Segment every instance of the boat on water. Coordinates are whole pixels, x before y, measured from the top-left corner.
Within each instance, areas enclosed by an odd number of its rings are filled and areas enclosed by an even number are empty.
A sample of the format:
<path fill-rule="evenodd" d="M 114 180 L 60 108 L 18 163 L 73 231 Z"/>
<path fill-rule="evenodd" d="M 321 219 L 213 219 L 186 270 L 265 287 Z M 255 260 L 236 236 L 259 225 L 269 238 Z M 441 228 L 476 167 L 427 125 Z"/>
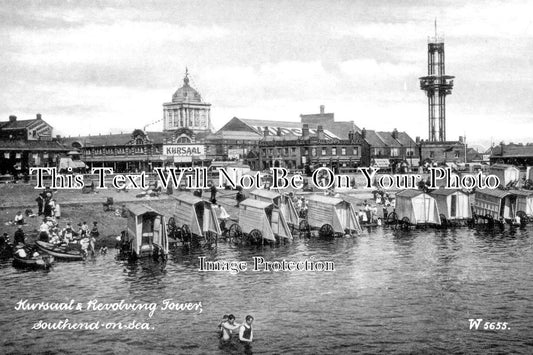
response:
<path fill-rule="evenodd" d="M 54 261 L 54 257 L 50 255 L 43 255 L 36 253 L 37 255 L 33 254 L 35 253 L 30 254 L 26 257 L 21 257 L 15 253 L 13 256 L 13 266 L 19 268 L 47 269 L 51 267 Z"/>
<path fill-rule="evenodd" d="M 81 251 L 81 250 L 74 249 L 70 249 L 65 245 L 57 245 L 39 240 L 34 243 L 40 250 L 60 260 L 69 261 L 79 261 L 85 259 Z"/>

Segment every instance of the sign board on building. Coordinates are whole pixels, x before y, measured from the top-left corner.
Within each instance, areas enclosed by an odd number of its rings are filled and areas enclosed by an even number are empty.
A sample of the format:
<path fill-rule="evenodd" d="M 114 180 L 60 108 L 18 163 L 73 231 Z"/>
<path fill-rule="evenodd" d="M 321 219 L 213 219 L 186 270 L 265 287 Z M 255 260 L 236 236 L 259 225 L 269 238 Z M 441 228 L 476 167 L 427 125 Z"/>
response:
<path fill-rule="evenodd" d="M 234 149 L 228 149 L 227 154 L 229 159 L 238 159 L 245 156 L 247 152 L 247 150 L 242 148 L 237 148 L 239 149 L 232 148 Z"/>
<path fill-rule="evenodd" d="M 177 158 L 192 158 L 193 157 L 203 159 L 205 158 L 205 145 L 188 145 L 182 144 L 184 145 L 163 145 L 163 155 L 168 156 L 174 157 L 175 162 Z M 185 160 L 188 161 L 192 161 L 189 159 Z"/>
<path fill-rule="evenodd" d="M 191 162 L 192 162 L 192 157 L 190 156 L 174 156 L 173 161 L 174 163 Z"/>

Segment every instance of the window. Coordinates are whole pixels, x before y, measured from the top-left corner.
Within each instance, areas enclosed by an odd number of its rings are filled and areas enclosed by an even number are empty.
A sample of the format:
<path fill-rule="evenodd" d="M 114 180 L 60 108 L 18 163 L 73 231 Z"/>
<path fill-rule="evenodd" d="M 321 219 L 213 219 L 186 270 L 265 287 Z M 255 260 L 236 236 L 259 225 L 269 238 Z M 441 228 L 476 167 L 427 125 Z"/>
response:
<path fill-rule="evenodd" d="M 289 149 L 288 148 L 284 148 L 284 155 L 288 155 L 289 153 Z"/>
<path fill-rule="evenodd" d="M 430 151 L 429 153 L 429 157 L 432 158 L 434 158 L 434 151 Z"/>
<path fill-rule="evenodd" d="M 191 143 L 191 139 L 189 137 L 185 136 L 181 136 L 175 141 L 179 144 L 180 143 Z"/>
<path fill-rule="evenodd" d="M 414 149 L 412 148 L 407 148 L 406 150 L 406 154 L 409 158 L 410 157 L 414 156 Z"/>
<path fill-rule="evenodd" d="M 291 152 L 293 155 L 296 154 L 296 148 L 292 147 L 294 148 L 291 148 Z"/>
<path fill-rule="evenodd" d="M 399 156 L 399 148 L 391 148 L 391 155 L 392 157 L 396 157 Z"/>
<path fill-rule="evenodd" d="M 337 155 L 337 148 L 336 147 L 332 147 L 331 152 L 332 155 Z"/>
<path fill-rule="evenodd" d="M 346 149 L 347 148 L 343 147 L 341 149 L 341 155 L 346 155 Z"/>
<path fill-rule="evenodd" d="M 327 150 L 324 146 L 321 151 L 321 155 L 323 156 L 327 155 Z"/>
<path fill-rule="evenodd" d="M 263 156 L 264 155 L 268 154 L 267 153 L 267 150 L 266 149 L 262 149 Z"/>
<path fill-rule="evenodd" d="M 270 155 L 274 154 L 273 153 L 273 149 L 270 149 L 269 152 Z"/>
<path fill-rule="evenodd" d="M 358 147 L 353 147 L 353 154 L 354 156 L 358 156 L 359 155 L 359 151 Z"/>
<path fill-rule="evenodd" d="M 454 153 L 454 157 L 457 158 L 461 157 L 460 156 L 460 152 L 459 151 L 455 151 Z"/>
<path fill-rule="evenodd" d="M 313 157 L 317 156 L 317 152 L 315 147 L 313 147 L 312 150 L 312 155 Z"/>
<path fill-rule="evenodd" d="M 304 155 L 307 155 L 305 156 L 309 155 L 309 148 L 304 148 Z"/>
<path fill-rule="evenodd" d="M 136 144 L 138 145 L 142 145 L 143 144 L 143 140 L 141 138 L 137 138 L 136 140 Z"/>

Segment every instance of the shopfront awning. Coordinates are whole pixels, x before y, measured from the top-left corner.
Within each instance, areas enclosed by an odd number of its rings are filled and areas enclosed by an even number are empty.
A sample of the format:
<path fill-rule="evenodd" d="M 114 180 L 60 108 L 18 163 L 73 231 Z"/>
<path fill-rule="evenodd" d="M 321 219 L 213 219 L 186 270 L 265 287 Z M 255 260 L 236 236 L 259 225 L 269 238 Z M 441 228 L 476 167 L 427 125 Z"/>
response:
<path fill-rule="evenodd" d="M 390 160 L 388 159 L 373 159 L 372 162 L 372 166 L 376 168 L 389 168 L 390 166 Z"/>
<path fill-rule="evenodd" d="M 69 158 L 64 158 L 60 160 L 59 167 L 60 169 L 64 169 L 73 168 L 73 169 L 80 168 L 87 168 L 86 164 L 82 161 L 78 160 L 72 160 Z"/>

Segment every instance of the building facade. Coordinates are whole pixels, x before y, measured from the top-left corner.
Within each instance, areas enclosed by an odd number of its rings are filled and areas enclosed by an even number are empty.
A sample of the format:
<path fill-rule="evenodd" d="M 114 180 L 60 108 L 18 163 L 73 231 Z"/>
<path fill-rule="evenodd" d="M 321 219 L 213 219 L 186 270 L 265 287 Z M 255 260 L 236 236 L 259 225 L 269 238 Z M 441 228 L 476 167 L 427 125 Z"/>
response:
<path fill-rule="evenodd" d="M 53 127 L 43 120 L 41 114 L 37 114 L 35 119 L 19 120 L 14 115 L 10 116 L 8 121 L 0 122 L 0 174 L 10 174 L 16 176 L 29 173 L 29 167 L 53 167 L 57 166 L 59 157 L 65 154 L 69 150 L 53 137 Z"/>
<path fill-rule="evenodd" d="M 432 163 L 436 164 L 453 163 L 466 163 L 466 158 L 467 147 L 461 136 L 458 141 L 435 142 L 425 141 L 420 141 L 419 145 L 420 153 L 420 158 L 423 163 Z"/>
<path fill-rule="evenodd" d="M 181 166 L 201 166 L 210 162 L 208 148 L 203 139 L 196 141 L 197 135 L 186 127 L 172 131 L 158 132 L 146 132 L 140 129 L 136 129 L 131 133 L 69 137 L 63 139 L 63 144 L 70 149 L 77 149 L 80 153 L 80 158 L 90 169 L 94 167 L 109 167 L 120 173 L 128 172 L 149 171 L 156 167 Z M 187 142 L 183 143 L 183 137 L 187 137 Z"/>
<path fill-rule="evenodd" d="M 396 128 L 392 132 L 368 130 L 363 128 L 361 132 L 361 136 L 368 144 L 370 148 L 370 166 L 376 167 L 382 169 L 390 169 L 395 172 L 405 172 L 408 167 L 414 168 L 418 167 L 420 159 L 417 143 L 405 132 L 399 132 Z"/>
<path fill-rule="evenodd" d="M 263 169 L 268 169 L 272 167 L 283 167 L 289 169 L 296 169 L 308 172 L 320 167 L 325 166 L 332 168 L 336 172 L 355 172 L 357 167 L 369 165 L 369 144 L 356 132 L 349 132 L 348 139 L 343 139 L 328 137 L 320 124 L 314 132 L 310 130 L 308 124 L 303 124 L 301 136 L 289 136 L 265 134 L 263 139 L 259 143 L 259 166 Z"/>
<path fill-rule="evenodd" d="M 335 135 L 338 139 L 348 139 L 348 133 L 353 132 L 360 133 L 361 131 L 359 127 L 355 125 L 354 121 L 335 121 L 334 113 L 325 113 L 325 106 L 321 104 L 320 108 L 320 112 L 315 114 L 300 114 L 300 124 L 307 124 L 311 130 L 316 130 L 319 125 L 323 127 L 324 131 L 328 131 Z"/>
<path fill-rule="evenodd" d="M 523 144 L 513 144 L 515 143 L 505 144 L 503 142 L 489 150 L 491 164 L 512 164 L 520 167 L 533 166 L 533 143 Z"/>

